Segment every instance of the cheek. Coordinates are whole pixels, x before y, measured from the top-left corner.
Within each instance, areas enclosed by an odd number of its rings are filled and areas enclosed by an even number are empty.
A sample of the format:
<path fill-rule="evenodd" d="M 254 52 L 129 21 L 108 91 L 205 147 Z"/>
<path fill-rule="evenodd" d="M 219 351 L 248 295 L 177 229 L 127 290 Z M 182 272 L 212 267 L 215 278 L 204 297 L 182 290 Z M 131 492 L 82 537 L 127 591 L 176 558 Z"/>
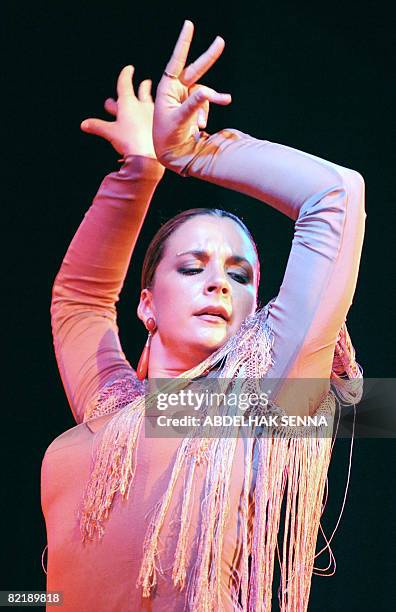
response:
<path fill-rule="evenodd" d="M 248 289 L 246 288 L 241 288 L 234 291 L 233 302 L 233 309 L 235 313 L 242 322 L 245 318 L 254 312 L 256 308 L 256 303 L 257 297 L 256 293 L 255 288 L 252 287 Z"/>
<path fill-rule="evenodd" d="M 185 315 L 189 315 L 196 307 L 200 300 L 202 293 L 202 281 L 198 277 L 199 275 L 192 277 L 183 276 L 176 273 L 162 274 L 156 282 L 153 291 L 153 303 L 158 319 L 160 320 L 172 318 L 175 320 Z"/>

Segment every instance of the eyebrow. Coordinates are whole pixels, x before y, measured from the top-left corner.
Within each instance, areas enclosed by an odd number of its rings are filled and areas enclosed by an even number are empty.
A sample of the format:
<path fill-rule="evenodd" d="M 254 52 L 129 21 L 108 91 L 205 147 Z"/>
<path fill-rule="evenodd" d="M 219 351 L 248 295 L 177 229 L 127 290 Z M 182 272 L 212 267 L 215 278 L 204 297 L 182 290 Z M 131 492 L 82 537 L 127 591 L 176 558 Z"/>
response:
<path fill-rule="evenodd" d="M 184 255 L 190 254 L 195 256 L 196 258 L 200 259 L 204 259 L 209 257 L 209 253 L 203 250 L 196 250 L 192 249 L 194 250 L 185 251 L 177 253 L 176 254 L 177 257 Z M 252 267 L 253 265 L 250 261 L 246 259 L 246 258 L 236 254 L 234 254 L 228 259 L 232 259 L 235 263 L 246 263 L 250 266 Z"/>

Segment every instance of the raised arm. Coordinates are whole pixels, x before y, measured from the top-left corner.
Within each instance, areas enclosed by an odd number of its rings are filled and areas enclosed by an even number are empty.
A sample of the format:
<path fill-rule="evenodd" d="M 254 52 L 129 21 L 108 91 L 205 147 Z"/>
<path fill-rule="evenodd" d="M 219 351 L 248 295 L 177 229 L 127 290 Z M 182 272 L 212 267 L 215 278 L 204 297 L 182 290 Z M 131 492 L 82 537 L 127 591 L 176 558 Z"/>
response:
<path fill-rule="evenodd" d="M 68 249 L 54 283 L 51 307 L 51 318 L 55 351 L 60 373 L 69 402 L 77 422 L 82 422 L 88 403 L 106 382 L 133 372 L 121 348 L 116 320 L 116 305 L 126 274 L 131 256 L 156 186 L 164 170 L 155 157 L 151 136 L 153 105 L 150 94 L 150 82 L 146 81 L 141 84 L 137 99 L 132 90 L 132 67 L 127 67 L 121 72 L 118 82 L 118 100 L 107 99 L 105 106 L 110 113 L 116 116 L 116 121 L 112 123 L 90 118 L 82 124 L 82 130 L 105 137 L 125 159 L 122 169 L 106 176 Z"/>
<path fill-rule="evenodd" d="M 154 143 L 158 158 L 166 166 L 182 175 L 193 176 L 245 193 L 267 203 L 295 221 L 295 232 L 289 259 L 279 294 L 271 306 L 268 321 L 275 333 L 273 377 L 329 378 L 337 335 L 349 309 L 355 290 L 364 231 L 364 181 L 359 173 L 289 147 L 267 141 L 261 141 L 235 130 L 227 129 L 210 136 L 201 130 L 206 124 L 209 101 L 222 104 L 230 103 L 230 96 L 196 84 L 196 80 L 202 76 L 222 52 L 224 40 L 217 38 L 207 52 L 186 68 L 185 64 L 193 30 L 191 22 L 186 22 L 165 73 L 158 88 L 154 120 Z"/>

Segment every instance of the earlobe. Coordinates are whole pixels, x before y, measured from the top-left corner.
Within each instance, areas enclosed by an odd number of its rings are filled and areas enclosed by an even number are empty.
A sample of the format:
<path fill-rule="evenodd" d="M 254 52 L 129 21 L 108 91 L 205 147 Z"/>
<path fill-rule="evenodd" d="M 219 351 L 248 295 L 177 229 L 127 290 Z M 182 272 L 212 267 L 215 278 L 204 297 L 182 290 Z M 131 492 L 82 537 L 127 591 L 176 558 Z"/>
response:
<path fill-rule="evenodd" d="M 140 320 L 144 322 L 149 318 L 155 318 L 155 311 L 154 313 L 152 294 L 149 289 L 142 289 L 140 296 L 140 300 L 137 309 L 137 315 Z"/>
<path fill-rule="evenodd" d="M 146 328 L 148 331 L 148 337 L 142 354 L 139 361 L 136 371 L 137 377 L 139 380 L 143 380 L 146 378 L 148 371 L 149 359 L 151 340 L 153 334 L 156 328 L 156 324 L 154 319 L 151 316 L 145 323 Z"/>

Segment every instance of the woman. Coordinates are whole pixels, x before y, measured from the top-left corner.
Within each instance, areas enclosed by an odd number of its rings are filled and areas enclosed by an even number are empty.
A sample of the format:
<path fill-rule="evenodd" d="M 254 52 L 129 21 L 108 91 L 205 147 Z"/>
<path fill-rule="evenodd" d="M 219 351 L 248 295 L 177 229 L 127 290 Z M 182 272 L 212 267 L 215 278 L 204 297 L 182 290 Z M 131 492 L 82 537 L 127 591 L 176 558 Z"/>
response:
<path fill-rule="evenodd" d="M 58 437 L 46 451 L 42 471 L 42 503 L 48 534 L 48 590 L 62 590 L 65 610 L 235 610 L 270 610 L 274 560 L 283 497 L 286 503 L 279 597 L 281 610 L 307 610 L 326 475 L 331 452 L 331 439 L 317 435 L 314 439 L 293 436 L 265 438 L 150 438 L 143 427 L 145 381 L 139 380 L 123 354 L 118 337 L 115 305 L 152 196 L 166 166 L 184 176 L 194 176 L 247 194 L 269 204 L 295 221 L 295 233 L 287 268 L 278 296 L 263 309 L 256 312 L 259 265 L 256 249 L 249 232 L 239 220 L 220 212 L 188 211 L 165 225 L 151 243 L 144 262 L 138 315 L 148 329 L 150 340 L 138 366 L 139 379 L 186 379 L 209 376 L 232 381 L 258 379 L 273 380 L 274 411 L 334 415 L 334 396 L 328 383 L 331 376 L 346 397 L 343 379 L 361 376 L 344 323 L 355 290 L 364 230 L 364 181 L 358 173 L 280 144 L 257 140 L 235 130 L 223 130 L 210 136 L 205 133 L 209 103 L 229 104 L 230 96 L 196 84 L 223 51 L 224 42 L 219 37 L 195 63 L 185 66 L 194 26 L 187 20 L 158 88 L 151 139 L 153 108 L 148 80 L 140 85 L 137 98 L 132 89 L 132 67 L 125 67 L 118 78 L 118 101 L 106 100 L 105 108 L 117 118 L 113 123 L 92 119 L 83 122 L 82 130 L 105 137 L 124 158 L 121 170 L 107 176 L 70 245 L 54 284 L 51 310 L 55 350 L 64 386 L 78 425 Z M 314 379 L 308 393 L 297 397 L 293 379 Z"/>

